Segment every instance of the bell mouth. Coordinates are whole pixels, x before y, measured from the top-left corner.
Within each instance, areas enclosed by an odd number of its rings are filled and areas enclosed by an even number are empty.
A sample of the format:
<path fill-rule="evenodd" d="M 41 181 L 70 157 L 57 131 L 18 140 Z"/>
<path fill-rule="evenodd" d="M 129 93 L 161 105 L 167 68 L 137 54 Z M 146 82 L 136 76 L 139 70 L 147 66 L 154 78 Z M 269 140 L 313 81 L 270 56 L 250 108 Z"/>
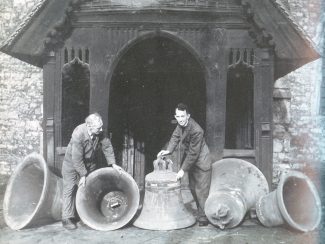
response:
<path fill-rule="evenodd" d="M 293 171 L 284 176 L 284 178 L 280 182 L 277 191 L 277 195 L 278 205 L 281 213 L 283 217 L 290 226 L 295 229 L 304 232 L 311 231 L 315 229 L 319 225 L 321 218 L 321 204 L 320 199 L 315 186 L 312 182 L 307 176 L 302 173 L 295 171 Z"/>
<path fill-rule="evenodd" d="M 9 180 L 5 193 L 3 206 L 4 210 L 4 218 L 6 223 L 11 229 L 18 230 L 32 225 L 32 220 L 37 214 L 45 199 L 45 192 L 48 187 L 48 178 L 49 170 L 43 157 L 35 152 L 26 156 L 21 164 L 18 165 Z"/>
<path fill-rule="evenodd" d="M 91 173 L 86 180 L 86 186 L 78 189 L 76 201 L 77 210 L 82 221 L 91 228 L 104 231 L 109 230 L 114 230 L 122 227 L 128 223 L 134 216 L 138 208 L 140 199 L 138 186 L 132 177 L 125 172 L 121 172 L 121 174 L 114 169 L 110 168 L 102 168 Z"/>

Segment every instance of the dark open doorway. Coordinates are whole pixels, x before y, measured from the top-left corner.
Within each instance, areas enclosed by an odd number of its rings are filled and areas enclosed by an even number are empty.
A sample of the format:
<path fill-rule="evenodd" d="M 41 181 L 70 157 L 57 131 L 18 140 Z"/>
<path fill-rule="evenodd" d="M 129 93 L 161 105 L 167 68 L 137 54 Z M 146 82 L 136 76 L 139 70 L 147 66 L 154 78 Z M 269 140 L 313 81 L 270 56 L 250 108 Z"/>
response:
<path fill-rule="evenodd" d="M 90 78 L 89 65 L 77 57 L 75 57 L 69 62 L 65 63 L 62 69 L 62 134 L 62 138 L 61 145 L 67 146 L 71 138 L 71 134 L 76 126 L 84 122 L 85 119 L 89 113 L 89 101 L 90 95 L 89 91 L 90 83 Z"/>
<path fill-rule="evenodd" d="M 172 124 L 175 106 L 181 101 L 188 104 L 191 109 L 191 115 L 204 129 L 205 125 L 205 112 L 206 98 L 204 73 L 201 66 L 197 60 L 186 48 L 170 38 L 158 36 L 146 39 L 135 44 L 122 56 L 113 73 L 110 88 L 109 115 L 108 126 L 112 134 L 112 141 L 118 161 L 134 168 L 127 170 L 136 176 L 141 170 L 146 174 L 152 171 L 152 163 L 158 153 L 168 141 L 176 124 Z M 145 165 L 143 169 L 136 168 L 141 164 Z"/>
<path fill-rule="evenodd" d="M 225 148 L 230 149 L 254 149 L 254 77 L 252 69 L 247 65 L 242 62 L 238 64 L 231 67 L 228 71 L 227 87 L 226 114 Z"/>

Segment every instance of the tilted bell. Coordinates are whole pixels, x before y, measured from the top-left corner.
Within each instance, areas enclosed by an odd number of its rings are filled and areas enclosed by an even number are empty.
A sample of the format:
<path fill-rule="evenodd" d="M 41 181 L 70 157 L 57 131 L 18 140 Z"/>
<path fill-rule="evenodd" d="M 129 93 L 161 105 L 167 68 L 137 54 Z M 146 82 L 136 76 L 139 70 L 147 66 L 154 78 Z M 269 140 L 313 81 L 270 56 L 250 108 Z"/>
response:
<path fill-rule="evenodd" d="M 284 174 L 281 178 L 278 186 L 276 190 L 266 195 L 260 197 L 256 204 L 256 211 L 259 221 L 265 226 L 270 227 L 285 224 L 293 229 L 303 232 L 312 231 L 317 228 L 321 220 L 321 202 L 316 187 L 308 177 L 302 173 L 297 171 L 291 171 L 291 172 Z"/>
<path fill-rule="evenodd" d="M 52 223 L 61 219 L 62 199 L 62 187 L 63 189 L 62 179 L 51 173 L 43 157 L 39 154 L 35 153 L 31 153 L 24 158 L 23 162 L 18 165 L 9 180 L 5 193 L 3 205 L 4 219 L 6 223 L 11 229 L 18 230 L 25 228 L 40 226 Z"/>
<path fill-rule="evenodd" d="M 267 194 L 269 190 L 267 181 L 265 177 L 257 167 L 246 161 L 234 158 L 226 158 L 212 164 L 212 171 L 211 184 L 208 198 L 205 204 L 205 213 L 210 222 L 222 229 L 235 227 L 241 223 L 247 211 L 255 207 L 255 204 L 259 197 Z"/>
<path fill-rule="evenodd" d="M 181 194 L 181 183 L 176 179 L 177 173 L 172 172 L 171 161 L 160 158 L 154 161 L 154 171 L 145 176 L 145 193 L 142 210 L 139 216 L 134 223 L 134 226 L 145 229 L 154 230 L 168 230 L 185 228 L 195 224 L 196 220 L 192 214 L 185 207 Z"/>
<path fill-rule="evenodd" d="M 86 178 L 86 183 L 85 187 L 80 187 L 77 192 L 76 201 L 76 208 L 81 219 L 85 224 L 94 229 L 104 231 L 115 230 L 124 226 L 133 218 L 138 209 L 140 197 L 138 186 L 133 178 L 127 173 L 123 171 L 119 172 L 113 168 L 107 167 L 105 168 L 97 169 Z"/>

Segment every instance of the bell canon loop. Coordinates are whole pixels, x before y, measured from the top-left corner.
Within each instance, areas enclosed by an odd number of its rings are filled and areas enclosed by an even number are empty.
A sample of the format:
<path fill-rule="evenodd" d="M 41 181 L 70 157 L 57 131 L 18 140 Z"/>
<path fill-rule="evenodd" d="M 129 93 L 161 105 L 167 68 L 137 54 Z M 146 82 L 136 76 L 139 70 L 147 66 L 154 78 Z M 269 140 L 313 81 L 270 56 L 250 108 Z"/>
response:
<path fill-rule="evenodd" d="M 210 222 L 221 229 L 237 227 L 242 221 L 247 211 L 255 207 L 255 204 L 259 197 L 267 194 L 269 190 L 267 181 L 265 177 L 257 167 L 250 163 L 241 159 L 227 158 L 213 163 L 212 170 L 211 184 L 208 198 L 205 204 L 205 213 Z"/>
<path fill-rule="evenodd" d="M 162 157 L 154 161 L 154 171 L 145 176 L 145 192 L 142 210 L 139 216 L 133 224 L 137 227 L 144 229 L 155 230 L 168 230 L 185 228 L 195 224 L 196 220 L 192 214 L 187 210 L 183 202 L 181 191 L 181 184 L 176 178 L 177 174 L 172 171 L 172 163 L 170 159 L 164 160 Z"/>

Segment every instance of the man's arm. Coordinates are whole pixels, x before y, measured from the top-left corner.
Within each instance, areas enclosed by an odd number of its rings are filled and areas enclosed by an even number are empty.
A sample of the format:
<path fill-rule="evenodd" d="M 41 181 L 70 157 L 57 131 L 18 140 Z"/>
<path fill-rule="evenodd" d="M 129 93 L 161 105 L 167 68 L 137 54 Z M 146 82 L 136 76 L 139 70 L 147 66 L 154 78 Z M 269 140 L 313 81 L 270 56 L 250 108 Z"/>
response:
<path fill-rule="evenodd" d="M 198 131 L 191 135 L 191 136 L 189 148 L 181 168 L 184 170 L 182 171 L 187 171 L 191 168 L 198 158 L 200 153 L 201 147 L 203 140 L 203 131 Z"/>
<path fill-rule="evenodd" d="M 174 131 L 172 135 L 168 145 L 167 150 L 168 151 L 171 153 L 173 153 L 178 144 L 179 144 L 181 136 L 181 132 L 180 134 L 181 129 L 177 126 Z"/>
<path fill-rule="evenodd" d="M 157 154 L 157 158 L 163 156 L 173 153 L 173 152 L 178 144 L 180 140 L 181 134 L 180 136 L 180 131 L 178 127 L 179 126 L 177 126 L 174 131 L 168 144 L 168 146 L 166 150 L 162 150 Z"/>

